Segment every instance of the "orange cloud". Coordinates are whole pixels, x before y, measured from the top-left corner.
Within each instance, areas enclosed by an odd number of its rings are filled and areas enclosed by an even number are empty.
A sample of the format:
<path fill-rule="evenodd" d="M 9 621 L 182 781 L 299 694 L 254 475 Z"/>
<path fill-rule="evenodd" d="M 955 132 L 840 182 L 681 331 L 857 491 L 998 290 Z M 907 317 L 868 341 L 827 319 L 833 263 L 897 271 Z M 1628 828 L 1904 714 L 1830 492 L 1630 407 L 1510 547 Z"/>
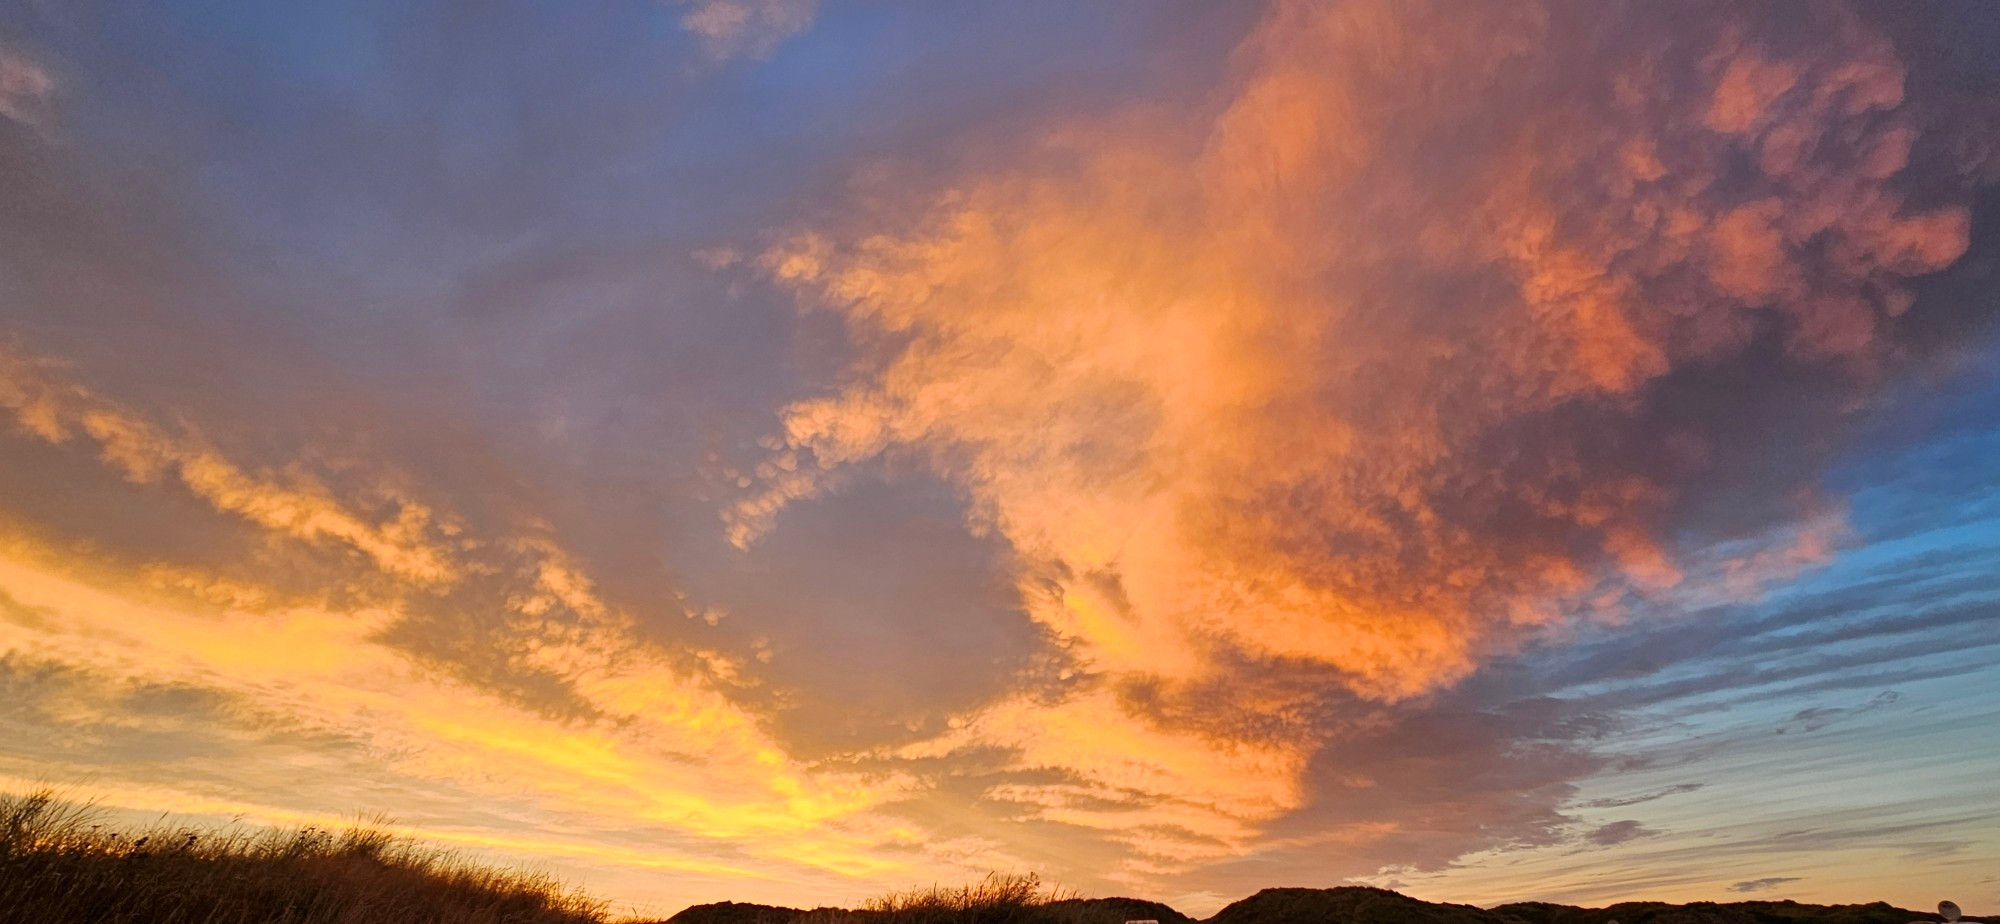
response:
<path fill-rule="evenodd" d="M 1789 59 L 1758 48 L 1732 24 L 1697 42 L 1598 50 L 1606 66 L 1561 106 L 1504 97 L 1535 68 L 1576 68 L 1546 10 L 1365 3 L 1282 5 L 1239 49 L 1244 71 L 1197 157 L 1174 157 L 1164 136 L 1053 132 L 1034 154 L 1055 168 L 970 177 L 884 229 L 803 230 L 767 252 L 764 265 L 816 308 L 841 313 L 860 344 L 907 338 L 862 360 L 854 387 L 788 409 L 785 451 L 765 474 L 773 490 L 736 511 L 741 537 L 766 527 L 783 498 L 814 490 L 816 471 L 892 451 L 915 451 L 971 489 L 979 509 L 1038 567 L 1022 583 L 1037 618 L 1082 643 L 1101 669 L 1197 675 L 1201 650 L 1215 644 L 1335 664 L 1369 696 L 1406 697 L 1463 676 L 1485 647 L 1611 572 L 1646 587 L 1678 579 L 1654 526 L 1676 486 L 1542 448 L 1536 460 L 1479 459 L 1479 441 L 1532 417 L 1575 405 L 1619 414 L 1677 365 L 1740 350 L 1773 315 L 1800 357 L 1870 363 L 1886 350 L 1875 328 L 1908 304 L 1900 280 L 1949 266 L 1967 244 L 1964 207 L 1909 209 L 1888 181 L 1902 168 L 1915 129 L 1897 115 L 1901 75 L 1891 47 L 1843 15 L 1822 16 L 1830 41 Z M 1684 100 L 1643 95 L 1645 81 L 1691 80 Z M 1759 174 L 1728 175 L 1743 156 L 1758 158 Z M 1509 517 L 1533 528 L 1508 538 Z"/>
<path fill-rule="evenodd" d="M 266 529 L 310 542 L 338 542 L 358 551 L 386 573 L 428 585 L 450 584 L 459 574 L 449 546 L 454 524 L 441 522 L 428 507 L 405 498 L 389 498 L 395 512 L 373 517 L 337 500 L 325 486 L 301 472 L 254 473 L 243 470 L 196 437 L 173 434 L 130 411 L 52 375 L 46 364 L 0 347 L 0 407 L 12 411 L 23 431 L 57 445 L 79 437 L 95 442 L 103 459 L 136 483 L 154 483 L 170 476 L 221 512 L 234 515 Z"/>
<path fill-rule="evenodd" d="M 998 530 L 1019 554 L 1022 603 L 1102 684 L 1202 685 L 1229 700 L 1234 659 L 1324 665 L 1360 696 L 1394 702 L 1452 685 L 1489 655 L 1627 592 L 1655 592 L 1684 580 L 1670 532 L 1707 464 L 1716 416 L 1667 415 L 1665 393 L 1774 342 L 1767 387 L 1822 376 L 1864 390 L 1900 355 L 1892 325 L 1912 302 L 1906 280 L 1950 266 L 1968 245 L 1964 204 L 1907 202 L 1898 183 L 1923 126 L 1905 111 L 1896 50 L 1841 8 L 1819 8 L 1788 35 L 1734 8 L 1703 24 L 1651 10 L 1582 35 L 1560 5 L 1382 2 L 1278 4 L 1237 50 L 1235 74 L 1192 143 L 1182 121 L 1156 115 L 1063 126 L 1027 143 L 1019 169 L 973 172 L 932 191 L 862 186 L 852 215 L 795 228 L 763 253 L 764 271 L 846 325 L 857 354 L 846 386 L 786 408 L 782 446 L 728 519 L 740 545 L 775 527 L 786 504 L 825 489 L 827 471 L 888 455 L 917 460 L 964 488 L 974 528 Z M 1291 797 L 1245 789 L 1247 775 L 1200 770 L 1163 786 L 1237 819 L 1274 816 Z M 1108 721 L 1117 708 L 1075 698 L 1020 719 L 1021 703 L 995 707 L 970 726 L 1031 756 L 1057 744 L 1002 728 L 1065 727 L 1084 702 Z M 1139 785 L 1165 770 L 1141 749 L 1116 768 L 1065 755 L 1100 785 Z M 1261 763 L 1283 777 L 1316 748 L 1298 729 Z M 1227 734 L 1166 729 L 1179 748 L 1231 748 Z"/>

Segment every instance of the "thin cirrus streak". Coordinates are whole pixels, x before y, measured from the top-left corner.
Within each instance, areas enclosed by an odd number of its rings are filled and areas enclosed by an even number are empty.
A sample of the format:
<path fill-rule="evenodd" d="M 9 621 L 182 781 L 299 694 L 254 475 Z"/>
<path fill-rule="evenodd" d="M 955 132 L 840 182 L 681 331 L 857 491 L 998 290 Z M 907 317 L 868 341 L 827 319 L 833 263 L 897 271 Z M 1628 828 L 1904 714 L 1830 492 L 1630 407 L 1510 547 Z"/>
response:
<path fill-rule="evenodd" d="M 1823 559 L 1829 509 L 1808 476 L 1746 470 L 1738 419 L 1762 400 L 1803 400 L 1809 440 L 1836 435 L 1839 416 L 1914 358 L 1898 327 L 1914 299 L 1907 280 L 1947 268 L 1967 249 L 1972 166 L 1941 156 L 1935 121 L 1908 105 L 1896 48 L 1844 8 L 1820 4 L 1775 30 L 1768 12 L 1718 5 L 1701 16 L 1626 4 L 1606 24 L 1566 4 L 1280 3 L 1237 49 L 1227 88 L 1203 107 L 1060 125 L 1020 145 L 1025 166 L 974 171 L 929 191 L 857 184 L 839 214 L 781 233 L 757 264 L 813 311 L 837 315 L 857 350 L 847 386 L 786 408 L 782 444 L 758 487 L 727 515 L 735 542 L 752 545 L 788 504 L 823 491 L 829 472 L 883 456 L 916 459 L 964 489 L 974 528 L 998 531 L 1019 555 L 1019 590 L 1030 615 L 1064 641 L 1092 686 L 1065 699 L 1002 702 L 959 731 L 959 746 L 1002 743 L 1116 790 L 1205 794 L 1215 817 L 1254 825 L 1300 805 L 1296 776 L 1319 744 L 1309 722 L 1281 718 L 1316 694 L 1236 681 L 1242 664 L 1321 664 L 1360 697 L 1395 703 L 1452 685 L 1488 658 L 1580 616 L 1618 620 L 1630 601 L 1682 588 L 1685 537 L 1740 538 L 1742 526 L 1714 516 L 1717 499 L 1816 526 L 1730 566 L 1740 593 L 1763 567 Z M 1131 703 L 1142 692 L 1275 719 L 1276 728 L 1171 727 Z M 1139 725 L 1121 760 L 1092 764 L 1091 746 L 1045 729 Z M 1915 173 L 1954 192 L 1914 202 L 1902 191 Z M 1191 135 L 1177 114 L 1213 112 Z"/>

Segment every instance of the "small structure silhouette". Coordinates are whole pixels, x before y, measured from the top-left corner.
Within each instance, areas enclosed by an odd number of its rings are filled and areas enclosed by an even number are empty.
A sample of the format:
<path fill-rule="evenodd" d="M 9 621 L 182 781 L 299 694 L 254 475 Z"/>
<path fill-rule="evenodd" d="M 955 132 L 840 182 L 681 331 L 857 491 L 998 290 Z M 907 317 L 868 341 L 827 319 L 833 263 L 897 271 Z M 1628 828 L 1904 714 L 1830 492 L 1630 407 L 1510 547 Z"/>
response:
<path fill-rule="evenodd" d="M 1963 911 L 1954 901 L 1946 900 L 1938 903 L 1938 914 L 1946 924 L 1954 924 L 1960 920 Z M 1935 924 L 1927 920 L 1912 921 L 1910 924 Z"/>

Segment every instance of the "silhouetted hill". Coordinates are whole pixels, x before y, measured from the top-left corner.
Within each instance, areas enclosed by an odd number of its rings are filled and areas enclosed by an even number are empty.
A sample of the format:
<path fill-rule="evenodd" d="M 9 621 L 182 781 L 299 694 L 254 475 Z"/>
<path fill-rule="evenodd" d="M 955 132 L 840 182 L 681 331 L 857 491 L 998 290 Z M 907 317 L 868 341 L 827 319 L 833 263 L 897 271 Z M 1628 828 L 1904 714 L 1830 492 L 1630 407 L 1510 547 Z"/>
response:
<path fill-rule="evenodd" d="M 1156 920 L 1162 924 L 1195 924 L 1195 920 L 1162 903 L 1132 898 L 1115 897 L 1096 899 L 1065 899 L 1052 902 L 1044 907 L 1065 924 L 1120 924 L 1132 920 Z"/>
<path fill-rule="evenodd" d="M 1522 924 L 1594 924 L 1603 919 L 1602 909 L 1593 909 L 1543 902 L 1520 902 L 1496 906 L 1490 910 L 1511 922 Z"/>
<path fill-rule="evenodd" d="M 691 906 L 665 920 L 667 924 L 787 924 L 806 912 L 800 909 L 749 903 L 725 901 Z"/>
<path fill-rule="evenodd" d="M 1822 906 L 1787 901 L 1705 902 L 1688 903 L 1628 902 L 1599 909 L 1540 902 L 1510 903 L 1485 910 L 1471 905 L 1426 902 L 1384 889 L 1365 887 L 1266 889 L 1226 907 L 1205 921 L 1191 918 L 1163 903 L 1130 898 L 1064 899 L 1035 903 L 992 902 L 973 908 L 926 907 L 914 924 L 993 924 L 1121 924 L 1133 920 L 1155 920 L 1163 924 L 1614 924 L 1905 924 L 1940 921 L 1935 913 L 1897 908 L 1886 903 Z M 727 902 L 692 907 L 668 920 L 667 924 L 913 924 L 910 914 L 878 910 L 844 911 L 825 907 L 811 912 L 765 905 Z M 1960 920 L 1972 924 L 2000 924 L 1992 917 L 1967 916 Z"/>
<path fill-rule="evenodd" d="M 1676 924 L 1909 924 L 1913 921 L 1939 921 L 1936 913 L 1912 911 L 1880 902 L 1866 904 L 1822 906 L 1788 901 L 1750 901 L 1731 903 L 1698 902 L 1683 904 L 1656 902 L 1627 902 L 1603 908 L 1584 908 L 1541 902 L 1518 903 L 1496 906 L 1491 912 L 1520 924 Z M 1977 917 L 1963 917 L 1962 922 L 1989 920 Z"/>
<path fill-rule="evenodd" d="M 1510 924 L 1497 914 L 1473 906 L 1424 902 L 1389 890 L 1365 887 L 1343 887 L 1326 889 L 1284 888 L 1266 889 L 1226 907 L 1208 920 L 1208 924 Z"/>

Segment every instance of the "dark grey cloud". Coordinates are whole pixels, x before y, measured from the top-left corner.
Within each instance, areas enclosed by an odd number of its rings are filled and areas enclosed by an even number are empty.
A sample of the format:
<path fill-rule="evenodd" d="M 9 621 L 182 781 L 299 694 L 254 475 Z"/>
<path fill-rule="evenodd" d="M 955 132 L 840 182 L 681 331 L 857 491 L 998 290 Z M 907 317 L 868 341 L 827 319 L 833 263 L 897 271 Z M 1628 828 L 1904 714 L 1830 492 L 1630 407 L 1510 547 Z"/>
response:
<path fill-rule="evenodd" d="M 1966 848 L 1962 833 L 1989 813 L 1974 805 L 1928 807 L 1906 802 L 1808 831 L 1710 834 L 1689 847 L 1675 837 L 1649 838 L 1651 823 L 1635 818 L 1578 827 L 1589 811 L 1669 804 L 1694 813 L 1715 781 L 1676 783 L 1630 796 L 1576 800 L 1580 783 L 1662 768 L 1736 775 L 1705 763 L 1757 753 L 1776 733 L 1827 734 L 1891 708 L 1919 728 L 1927 722 L 1891 685 L 1971 675 L 1986 669 L 2000 642 L 1993 621 L 2000 584 L 1993 579 L 1994 552 L 1983 545 L 1926 545 L 1917 551 L 1813 582 L 1780 600 L 1734 603 L 1642 621 L 1495 662 L 1455 689 L 1403 711 L 1378 712 L 1332 697 L 1305 725 L 1326 736 L 1327 747 L 1312 776 L 1313 804 L 1272 826 L 1272 837 L 1310 840 L 1311 834 L 1374 821 L 1400 821 L 1411 830 L 1356 843 L 1285 850 L 1215 870 L 1216 881 L 1247 890 L 1266 884 L 1273 868 L 1318 869 L 1313 875 L 1366 876 L 1383 867 L 1411 872 L 1444 872 L 1469 853 L 1582 843 L 1627 848 L 1643 843 L 1651 862 L 1692 869 L 1704 857 L 1849 845 L 1893 846 L 1913 856 Z M 1612 873 L 1626 893 L 1708 881 L 1705 873 L 1645 874 Z M 1763 702 L 1825 702 L 1780 713 L 1765 721 L 1731 722 L 1730 710 L 1756 710 Z M 1685 722 L 1720 718 L 1718 731 L 1674 733 Z M 1639 733 L 1661 742 L 1640 752 L 1614 745 Z M 1246 717 L 1226 734 L 1256 736 L 1259 721 Z M 1844 749 L 1823 759 L 1836 765 L 1864 758 Z M 1231 715 L 1197 698 L 1212 722 Z M 1326 681 L 1304 671 L 1290 681 L 1303 686 Z M 1936 816 L 1912 822 L 1907 812 Z"/>
<path fill-rule="evenodd" d="M 1584 835 L 1584 840 L 1591 844 L 1599 846 L 1613 846 L 1657 834 L 1636 820 L 1623 820 L 1596 827 Z"/>
<path fill-rule="evenodd" d="M 1802 881 L 1800 877 L 1769 877 L 1761 879 L 1742 881 L 1733 884 L 1727 887 L 1727 891 L 1742 893 L 1765 891 L 1787 883 Z"/>
<path fill-rule="evenodd" d="M 1653 792 L 1631 797 L 1593 800 L 1578 803 L 1578 808 L 1615 808 L 1641 804 L 1674 795 L 1698 791 L 1705 784 L 1699 783 L 1676 784 L 1677 785 Z"/>
<path fill-rule="evenodd" d="M 111 772 L 125 779 L 169 778 L 202 780 L 221 791 L 234 783 L 230 767 L 290 752 L 316 762 L 345 761 L 357 768 L 366 756 L 357 742 L 326 734 L 234 692 L 190 684 L 152 682 L 97 674 L 60 662 L 11 651 L 0 654 L 0 718 L 13 745 L 4 756 L 12 769 L 42 768 L 29 776 L 87 775 Z"/>

